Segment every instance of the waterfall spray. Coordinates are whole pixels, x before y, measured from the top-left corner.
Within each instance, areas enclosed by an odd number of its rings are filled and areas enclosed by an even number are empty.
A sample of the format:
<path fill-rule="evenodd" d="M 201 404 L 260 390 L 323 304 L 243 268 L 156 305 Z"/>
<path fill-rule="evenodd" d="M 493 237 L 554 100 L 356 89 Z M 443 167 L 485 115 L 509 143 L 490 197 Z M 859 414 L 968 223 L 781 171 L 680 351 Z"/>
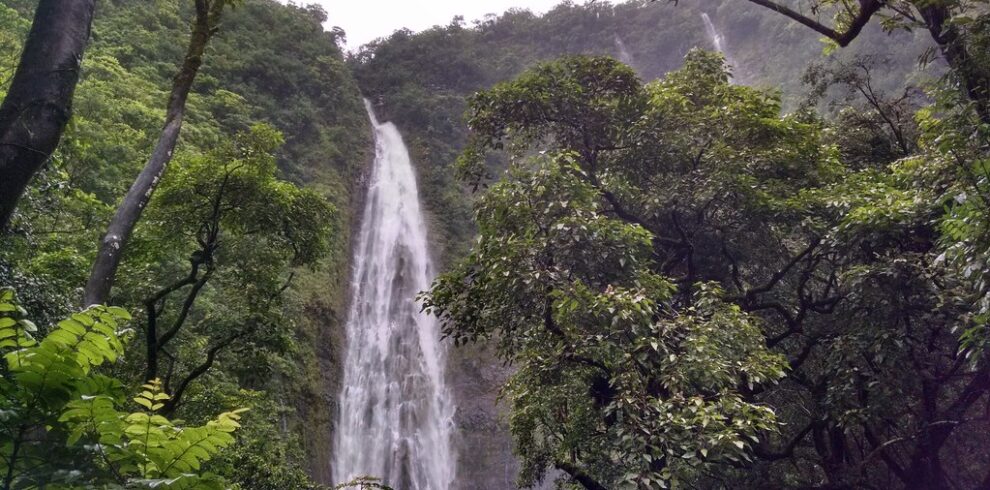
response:
<path fill-rule="evenodd" d="M 359 476 L 379 477 L 390 487 L 405 490 L 448 490 L 454 478 L 454 457 L 451 440 L 454 406 L 445 381 L 445 351 L 440 342 L 438 325 L 434 318 L 420 312 L 415 300 L 416 294 L 428 288 L 434 273 L 428 250 L 425 221 L 421 212 L 415 174 L 400 133 L 392 123 L 379 123 L 370 104 L 364 101 L 375 132 L 376 152 L 354 262 L 351 305 L 346 330 L 348 337 L 332 467 L 333 477 L 342 483 Z"/>

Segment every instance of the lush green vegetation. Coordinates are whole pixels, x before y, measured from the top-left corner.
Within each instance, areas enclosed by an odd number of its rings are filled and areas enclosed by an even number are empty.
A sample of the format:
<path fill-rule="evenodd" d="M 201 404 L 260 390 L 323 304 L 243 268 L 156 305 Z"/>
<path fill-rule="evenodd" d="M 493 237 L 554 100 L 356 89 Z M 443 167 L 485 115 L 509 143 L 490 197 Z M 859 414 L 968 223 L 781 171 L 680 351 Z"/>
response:
<path fill-rule="evenodd" d="M 462 18 L 417 34 L 402 30 L 364 47 L 350 62 L 363 92 L 379 106 L 379 113 L 402 128 L 415 161 L 419 162 L 424 199 L 430 208 L 444 211 L 435 217 L 434 235 L 443 258 L 463 255 L 475 229 L 470 216 L 470 198 L 459 191 L 452 164 L 466 143 L 468 130 L 463 117 L 468 97 L 499 82 L 513 78 L 535 64 L 569 54 L 608 55 L 629 63 L 644 80 L 652 80 L 681 66 L 684 55 L 693 47 L 713 49 L 700 15 L 707 12 L 723 34 L 736 82 L 782 90 L 785 106 L 793 109 L 805 100 L 808 89 L 801 80 L 808 65 L 822 60 L 824 46 L 811 32 L 785 18 L 745 2 L 714 0 L 683 2 L 675 6 L 648 0 L 636 0 L 613 5 L 603 2 L 564 2 L 540 17 L 521 9 L 486 18 L 468 25 Z M 891 61 L 873 77 L 878 89 L 895 92 L 928 75 L 917 69 L 917 59 L 931 46 L 931 39 L 922 32 L 896 32 L 890 37 L 877 26 L 869 26 L 861 40 L 848 49 L 834 53 L 829 59 L 852 62 L 860 55 L 871 54 Z"/>
<path fill-rule="evenodd" d="M 2 380 L 3 445 L 0 449 L 0 467 L 4 488 L 123 486 L 153 488 L 225 488 L 223 480 L 215 474 L 200 471 L 202 465 L 234 442 L 233 432 L 239 427 L 241 409 L 223 413 L 200 427 L 183 427 L 159 414 L 171 399 L 163 390 L 160 380 L 152 379 L 132 401 L 135 412 L 121 412 L 118 407 L 124 404 L 124 385 L 120 380 L 97 373 L 93 370 L 124 355 L 126 339 L 133 332 L 120 324 L 132 318 L 121 308 L 96 306 L 72 315 L 54 326 L 40 342 L 31 335 L 39 330 L 17 303 L 12 290 L 0 290 L 0 347 L 5 363 Z"/>
<path fill-rule="evenodd" d="M 350 237 L 371 139 L 361 93 L 404 131 L 415 161 L 443 274 L 422 298 L 454 345 L 488 347 L 514 370 L 502 391 L 524 486 L 555 478 L 561 488 L 982 488 L 989 485 L 990 295 L 987 263 L 990 246 L 990 120 L 990 21 L 984 1 L 817 0 L 814 12 L 786 11 L 768 0 L 562 4 L 543 16 L 515 10 L 466 25 L 461 18 L 421 33 L 399 31 L 346 58 L 323 10 L 267 0 L 226 1 L 191 87 L 178 146 L 125 247 L 108 306 L 82 304 L 82 292 L 108 223 L 161 135 L 169 92 L 185 55 L 198 0 L 102 0 L 73 97 L 73 114 L 51 159 L 35 176 L 0 237 L 0 476 L 1 488 L 315 488 L 331 481 L 328 466 Z M 0 98 L 8 94 L 38 0 L 9 0 L 0 5 Z M 706 12 L 723 35 L 725 53 L 713 53 L 701 21 Z M 344 485 L 385 488 L 372 477 Z"/>
<path fill-rule="evenodd" d="M 112 400 L 158 378 L 165 399 L 159 413 L 203 425 L 220 412 L 250 407 L 237 443 L 211 459 L 208 471 L 244 488 L 304 488 L 313 485 L 313 477 L 329 481 L 317 452 L 329 445 L 334 372 L 322 368 L 336 339 L 328 338 L 342 297 L 352 193 L 371 146 L 363 106 L 333 33 L 323 32 L 324 11 L 260 0 L 240 2 L 227 11 L 205 54 L 203 66 L 193 87 L 176 156 L 129 242 L 111 301 L 135 314 L 128 326 L 134 331 L 117 360 L 95 369 L 119 380 Z M 101 235 L 118 202 L 147 159 L 163 122 L 168 91 L 188 43 L 193 1 L 148 2 L 123 0 L 101 3 L 74 102 L 74 116 L 53 159 L 32 184 L 0 242 L 0 283 L 16 288 L 28 316 L 47 326 L 80 308 L 81 292 Z M 36 3 L 28 0 L 0 5 L 0 72 L 13 73 Z M 100 462 L 103 479 L 118 471 Z M 172 478 L 146 472 L 133 478 Z M 54 462 L 62 452 L 47 454 Z M 58 420 L 59 406 L 49 413 Z"/>
<path fill-rule="evenodd" d="M 876 57 L 811 69 L 806 79 L 818 87 L 857 95 L 838 99 L 833 117 L 819 115 L 813 102 L 785 115 L 778 92 L 733 85 L 722 55 L 691 51 L 682 68 L 644 86 L 632 70 L 607 57 L 568 57 L 539 66 L 469 98 L 469 140 L 456 165 L 462 178 L 473 188 L 489 185 L 475 205 L 480 237 L 468 256 L 441 277 L 425 300 L 455 342 L 494 342 L 500 357 L 518 367 L 502 392 L 511 405 L 511 427 L 523 465 L 522 484 L 539 482 L 551 468 L 564 473 L 563 481 L 588 489 L 693 487 L 764 488 L 975 488 L 987 482 L 986 421 L 990 372 L 985 357 L 985 206 L 987 146 L 990 129 L 982 120 L 980 94 L 961 89 L 956 71 L 930 87 L 930 101 L 912 91 L 889 97 L 872 75 L 884 69 Z M 967 49 L 982 52 L 986 37 L 982 22 L 965 39 Z M 508 170 L 489 157 L 494 151 L 508 155 Z"/>

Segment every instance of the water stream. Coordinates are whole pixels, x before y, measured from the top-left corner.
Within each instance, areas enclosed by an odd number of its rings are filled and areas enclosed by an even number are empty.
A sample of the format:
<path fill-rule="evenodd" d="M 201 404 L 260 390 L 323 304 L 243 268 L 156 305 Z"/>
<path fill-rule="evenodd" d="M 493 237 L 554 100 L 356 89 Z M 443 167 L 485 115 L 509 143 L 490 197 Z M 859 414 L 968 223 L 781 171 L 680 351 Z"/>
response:
<path fill-rule="evenodd" d="M 451 441 L 454 407 L 445 379 L 445 350 L 439 340 L 438 325 L 432 317 L 420 313 L 415 294 L 428 288 L 434 273 L 427 242 L 426 227 L 420 207 L 416 178 L 407 149 L 397 128 L 391 122 L 379 123 L 370 104 L 365 101 L 374 130 L 376 152 L 354 259 L 350 312 L 346 328 L 347 342 L 332 465 L 333 478 L 340 483 L 359 476 L 372 476 L 399 490 L 447 490 L 455 477 L 455 459 Z"/>
<path fill-rule="evenodd" d="M 729 54 L 724 47 L 724 38 L 718 30 L 707 13 L 702 13 L 701 16 L 704 23 L 706 32 L 708 37 L 716 51 L 720 52 L 725 58 L 726 63 L 729 65 L 730 69 L 734 72 L 736 68 Z"/>
<path fill-rule="evenodd" d="M 634 67 L 634 61 L 633 57 L 627 48 L 625 44 L 621 38 L 618 34 L 614 34 L 614 42 L 618 56 L 619 61 L 631 67 Z"/>

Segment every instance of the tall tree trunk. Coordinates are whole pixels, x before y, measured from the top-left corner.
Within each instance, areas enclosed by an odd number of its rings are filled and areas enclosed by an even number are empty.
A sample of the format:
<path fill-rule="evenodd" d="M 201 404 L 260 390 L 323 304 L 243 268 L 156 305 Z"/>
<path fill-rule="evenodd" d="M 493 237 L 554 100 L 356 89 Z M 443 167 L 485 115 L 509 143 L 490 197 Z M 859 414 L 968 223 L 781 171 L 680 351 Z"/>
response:
<path fill-rule="evenodd" d="M 111 221 L 103 238 L 84 292 L 84 305 L 106 303 L 125 247 L 135 226 L 172 158 L 181 128 L 187 99 L 197 73 L 201 66 L 205 48 L 217 29 L 225 0 L 196 0 L 196 16 L 187 52 L 179 72 L 175 77 L 168 103 L 165 124 L 149 160 L 128 191 Z"/>
<path fill-rule="evenodd" d="M 0 230 L 6 227 L 19 199 L 32 177 L 50 157 L 56 148 L 71 114 L 71 103 L 78 80 L 83 54 L 89 38 L 94 11 L 95 0 L 41 0 L 39 4 L 14 77 L 9 90 L 0 108 Z"/>

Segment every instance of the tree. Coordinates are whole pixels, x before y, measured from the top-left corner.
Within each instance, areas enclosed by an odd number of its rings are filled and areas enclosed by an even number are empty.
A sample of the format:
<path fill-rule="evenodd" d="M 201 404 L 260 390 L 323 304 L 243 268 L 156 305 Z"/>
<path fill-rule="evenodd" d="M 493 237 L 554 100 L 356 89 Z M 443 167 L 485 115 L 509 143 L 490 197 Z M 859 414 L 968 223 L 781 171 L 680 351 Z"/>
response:
<path fill-rule="evenodd" d="M 83 304 L 101 304 L 107 301 L 121 260 L 128 241 L 144 209 L 162 178 L 175 150 L 184 117 L 186 102 L 197 74 L 202 64 L 206 46 L 217 31 L 223 9 L 230 4 L 230 0 L 195 0 L 195 18 L 189 43 L 185 57 L 174 79 L 167 106 L 165 124 L 149 160 L 126 194 L 109 224 L 100 246 L 84 291 Z"/>
<path fill-rule="evenodd" d="M 609 58 L 570 57 L 537 67 L 517 79 L 476 95 L 471 104 L 472 141 L 459 162 L 467 178 L 483 180 L 486 151 L 506 145 L 519 156 L 504 179 L 486 192 L 476 207 L 481 236 L 470 257 L 436 283 L 425 305 L 442 320 L 444 332 L 458 342 L 497 338 L 499 354 L 518 367 L 504 391 L 512 406 L 511 424 L 523 465 L 522 484 L 538 481 L 547 467 L 555 467 L 586 488 L 658 488 L 670 482 L 691 480 L 717 466 L 741 464 L 764 434 L 777 426 L 774 411 L 746 394 L 783 377 L 785 360 L 764 345 L 762 320 L 735 305 L 715 279 L 701 243 L 691 241 L 700 231 L 695 221 L 713 213 L 728 213 L 737 202 L 774 189 L 778 175 L 760 176 L 762 170 L 786 157 L 787 147 L 815 156 L 814 131 L 799 122 L 776 119 L 779 107 L 763 93 L 729 85 L 720 57 L 695 52 L 688 56 L 686 67 L 662 82 L 643 87 L 630 69 Z M 525 158 L 536 148 L 548 152 L 545 157 Z"/>
<path fill-rule="evenodd" d="M 986 58 L 990 20 L 985 12 L 983 0 L 964 1 L 944 0 L 929 1 L 925 0 L 815 0 L 810 7 L 812 14 L 808 15 L 773 0 L 748 0 L 753 3 L 768 8 L 792 19 L 816 31 L 841 47 L 847 46 L 860 35 L 864 27 L 875 19 L 887 29 L 904 28 L 922 28 L 927 30 L 939 48 L 943 57 L 961 82 L 961 87 L 974 105 L 974 109 L 984 124 L 990 124 L 990 73 Z M 830 26 L 820 21 L 816 14 L 823 12 L 835 12 L 835 22 Z"/>
<path fill-rule="evenodd" d="M 843 162 L 856 168 L 873 167 L 878 168 L 917 153 L 919 129 L 913 115 L 923 106 L 923 94 L 917 87 L 907 86 L 895 94 L 890 94 L 877 86 L 876 73 L 889 68 L 891 60 L 875 56 L 857 56 L 848 62 L 824 62 L 811 64 L 802 78 L 811 90 L 811 96 L 804 102 L 805 110 L 811 110 L 812 106 L 821 105 L 823 100 L 829 100 L 826 105 L 836 118 L 832 126 L 843 129 L 835 132 L 835 139 L 843 153 Z"/>
<path fill-rule="evenodd" d="M 148 381 L 163 377 L 165 391 L 172 395 L 163 410 L 169 414 L 180 404 L 191 383 L 208 372 L 222 352 L 238 342 L 251 339 L 257 332 L 281 320 L 274 310 L 293 275 L 287 269 L 296 266 L 312 266 L 328 253 L 335 210 L 321 195 L 276 178 L 274 151 L 282 142 L 282 135 L 268 125 L 257 125 L 208 154 L 182 160 L 156 195 L 149 210 L 152 221 L 159 225 L 150 230 L 157 246 L 175 247 L 164 254 L 195 247 L 188 255 L 188 273 L 150 292 L 143 300 L 146 316 L 146 351 L 144 379 Z M 195 316 L 194 307 L 203 292 L 222 295 L 223 301 L 216 299 L 212 302 L 226 312 L 220 317 L 203 319 Z M 182 335 L 192 329 L 206 344 L 205 351 L 194 342 L 181 346 Z M 168 363 L 163 373 L 163 359 Z"/>
<path fill-rule="evenodd" d="M 656 488 L 658 484 L 680 480 L 708 465 L 743 461 L 747 448 L 759 434 L 776 426 L 772 409 L 744 401 L 738 386 L 773 382 L 783 375 L 783 360 L 764 349 L 758 320 L 725 301 L 717 285 L 699 285 L 695 301 L 686 307 L 674 298 L 676 286 L 653 271 L 651 235 L 640 226 L 609 217 L 596 189 L 580 179 L 582 171 L 571 157 L 563 155 L 532 162 L 533 170 L 520 170 L 488 191 L 478 206 L 481 239 L 466 262 L 446 275 L 435 285 L 426 306 L 443 320 L 445 332 L 457 342 L 498 339 L 499 353 L 517 367 L 503 394 L 512 406 L 511 427 L 523 466 L 521 484 L 530 485 L 541 479 L 547 466 L 562 470 L 586 488 Z"/>
<path fill-rule="evenodd" d="M 972 139 L 975 115 L 956 102 L 959 119 L 940 120 L 925 110 L 918 129 L 876 116 L 866 122 L 899 153 L 896 132 L 901 132 L 910 155 L 872 162 L 857 137 L 806 112 L 781 116 L 777 95 L 732 84 L 719 56 L 692 51 L 685 60 L 685 67 L 643 88 L 629 71 L 610 59 L 571 59 L 539 66 L 515 80 L 474 96 L 470 106 L 471 141 L 458 163 L 469 180 L 485 184 L 491 150 L 509 150 L 510 172 L 483 196 L 477 209 L 482 235 L 473 254 L 450 274 L 442 277 L 427 300 L 454 339 L 498 338 L 500 353 L 520 366 L 508 386 L 518 447 L 532 482 L 542 468 L 557 464 L 587 489 L 616 486 L 623 470 L 641 478 L 685 480 L 699 486 L 946 487 L 950 478 L 968 488 L 986 480 L 985 453 L 954 459 L 945 456 L 982 442 L 981 417 L 990 387 L 986 362 L 966 362 L 974 354 L 963 331 L 982 342 L 986 276 L 974 273 L 982 258 L 983 221 L 973 219 L 986 200 L 969 197 L 968 173 L 981 182 L 987 177 L 982 163 L 960 169 L 953 155 L 967 157 L 980 153 L 978 142 Z M 634 420 L 619 409 L 620 401 L 604 412 L 589 410 L 593 400 L 639 399 L 626 389 L 615 361 L 588 347 L 623 332 L 614 349 L 636 359 L 638 344 L 674 355 L 647 365 L 649 374 L 678 376 L 678 361 L 683 359 L 668 331 L 691 335 L 689 324 L 722 328 L 723 338 L 705 335 L 719 349 L 699 355 L 742 405 L 772 408 L 773 419 L 759 418 L 741 455 L 716 451 L 693 438 L 695 456 L 642 468 L 612 455 L 650 450 L 614 449 L 608 429 Z M 718 370 L 746 358 L 772 373 L 775 360 L 785 359 L 786 373 L 777 383 L 765 372 L 751 388 L 746 375 Z M 641 433 L 648 443 L 667 449 L 668 437 L 690 429 L 690 418 L 677 417 Z M 611 295 L 660 304 L 643 323 L 659 330 L 625 330 L 636 309 Z M 888 116 L 907 109 L 877 95 L 864 103 Z M 584 390 L 549 391 L 587 369 Z M 659 403 L 679 400 L 676 391 L 645 391 Z M 907 142 L 912 130 L 924 134 L 917 143 Z M 938 229 L 947 226 L 962 242 Z"/>
<path fill-rule="evenodd" d="M 39 4 L 13 80 L 0 108 L 0 230 L 6 227 L 18 201 L 32 177 L 54 152 L 71 115 L 72 99 L 79 76 L 82 59 L 89 37 L 95 4 L 95 0 L 42 0 Z"/>

